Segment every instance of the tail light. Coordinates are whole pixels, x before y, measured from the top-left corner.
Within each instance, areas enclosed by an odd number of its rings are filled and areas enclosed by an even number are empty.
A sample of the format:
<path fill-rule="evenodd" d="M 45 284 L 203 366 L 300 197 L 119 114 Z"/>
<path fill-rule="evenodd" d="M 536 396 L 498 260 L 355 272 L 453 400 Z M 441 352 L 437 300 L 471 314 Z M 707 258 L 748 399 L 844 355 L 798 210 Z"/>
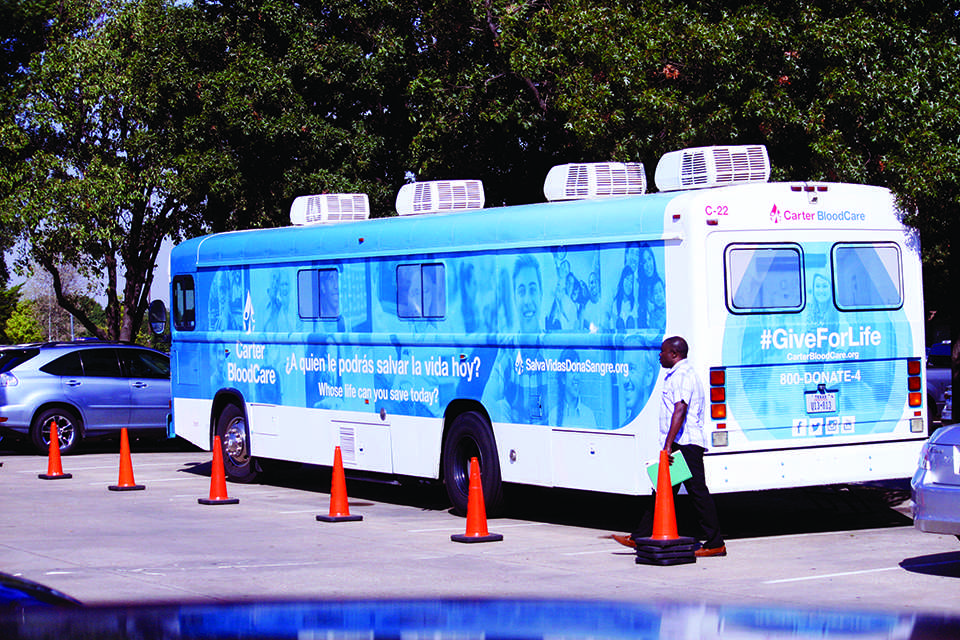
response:
<path fill-rule="evenodd" d="M 710 395 L 710 415 L 712 420 L 717 421 L 726 420 L 727 414 L 725 384 L 725 369 L 721 368 L 714 368 L 709 371 Z M 715 426 L 717 430 L 712 433 L 712 445 L 716 447 L 721 446 L 727 446 L 728 442 L 728 437 L 725 422 L 717 422 Z"/>
<path fill-rule="evenodd" d="M 921 378 L 922 368 L 922 362 L 918 359 L 911 359 L 907 361 L 908 371 L 908 380 L 907 384 L 908 390 L 908 403 L 910 407 L 917 407 L 922 406 L 923 398 Z"/>

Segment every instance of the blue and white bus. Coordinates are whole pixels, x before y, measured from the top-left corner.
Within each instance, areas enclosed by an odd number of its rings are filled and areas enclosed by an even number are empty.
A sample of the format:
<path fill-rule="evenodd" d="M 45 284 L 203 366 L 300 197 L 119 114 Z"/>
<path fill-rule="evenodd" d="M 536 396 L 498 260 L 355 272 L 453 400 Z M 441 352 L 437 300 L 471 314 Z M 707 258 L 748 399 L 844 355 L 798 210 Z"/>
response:
<path fill-rule="evenodd" d="M 488 510 L 499 507 L 504 482 L 640 495 L 652 490 L 644 465 L 657 456 L 661 340 L 684 335 L 709 394 L 707 474 L 712 490 L 726 492 L 910 477 L 927 430 L 919 236 L 901 223 L 893 197 L 884 187 L 819 182 L 770 183 L 768 154 L 763 146 L 693 148 L 665 155 L 656 168 L 657 193 L 647 193 L 642 164 L 570 164 L 552 169 L 545 184 L 546 203 L 485 209 L 479 181 L 422 182 L 405 185 L 397 199 L 399 216 L 369 220 L 364 194 L 305 196 L 293 204 L 290 227 L 216 234 L 185 241 L 171 256 L 173 417 L 176 434 L 205 449 L 220 435 L 228 477 L 240 482 L 255 479 L 263 459 L 329 465 L 339 445 L 346 469 L 443 481 L 456 510 L 467 505 L 469 457 L 479 456 Z"/>

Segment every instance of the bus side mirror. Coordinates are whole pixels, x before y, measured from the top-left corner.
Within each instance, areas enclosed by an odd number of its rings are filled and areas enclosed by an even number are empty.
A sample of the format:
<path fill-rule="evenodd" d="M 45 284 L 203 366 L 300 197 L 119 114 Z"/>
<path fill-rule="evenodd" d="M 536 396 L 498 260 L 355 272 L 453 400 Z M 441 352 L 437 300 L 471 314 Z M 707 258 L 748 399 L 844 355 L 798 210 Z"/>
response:
<path fill-rule="evenodd" d="M 164 302 L 158 299 L 151 302 L 148 309 L 148 319 L 151 330 L 155 335 L 162 335 L 166 329 L 167 315 L 167 311 Z"/>

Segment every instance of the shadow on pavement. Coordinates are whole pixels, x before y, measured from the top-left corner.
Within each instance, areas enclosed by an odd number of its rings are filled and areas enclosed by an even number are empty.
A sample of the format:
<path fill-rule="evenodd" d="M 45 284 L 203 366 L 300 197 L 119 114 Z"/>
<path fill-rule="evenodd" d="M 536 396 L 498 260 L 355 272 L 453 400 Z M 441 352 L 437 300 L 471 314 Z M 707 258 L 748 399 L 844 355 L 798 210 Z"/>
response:
<path fill-rule="evenodd" d="M 900 564 L 903 569 L 915 573 L 943 577 L 960 578 L 960 551 L 934 554 L 904 559 Z"/>

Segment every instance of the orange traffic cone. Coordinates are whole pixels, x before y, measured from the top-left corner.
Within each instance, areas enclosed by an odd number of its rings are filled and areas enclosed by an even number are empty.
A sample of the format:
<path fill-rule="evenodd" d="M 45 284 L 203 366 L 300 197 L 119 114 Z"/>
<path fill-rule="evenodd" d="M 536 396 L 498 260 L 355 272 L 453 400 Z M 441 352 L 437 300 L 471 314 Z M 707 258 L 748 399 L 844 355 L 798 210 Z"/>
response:
<path fill-rule="evenodd" d="M 72 474 L 65 474 L 62 469 L 61 459 L 59 445 L 59 433 L 56 421 L 51 421 L 49 436 L 48 465 L 48 469 L 47 474 L 38 474 L 38 478 L 47 480 L 58 479 L 67 479 L 72 478 Z"/>
<path fill-rule="evenodd" d="M 661 449 L 659 461 L 653 528 L 651 538 L 636 538 L 636 564 L 671 565 L 696 562 L 695 552 L 699 545 L 694 538 L 678 536 L 674 503 L 673 487 L 670 476 L 670 452 Z"/>
<path fill-rule="evenodd" d="M 668 452 L 661 449 L 660 454 L 654 516 L 652 534 L 652 538 L 660 540 L 672 540 L 678 537 L 673 491 L 669 467 L 670 461 Z"/>
<path fill-rule="evenodd" d="M 470 472 L 468 496 L 468 504 L 465 534 L 455 534 L 451 536 L 451 541 L 464 542 L 479 542 L 500 541 L 504 538 L 501 534 L 489 533 L 487 527 L 482 485 L 478 458 L 472 457 L 470 461 Z"/>
<path fill-rule="evenodd" d="M 213 449 L 213 455 L 211 469 L 211 479 L 209 499 L 199 498 L 197 503 L 207 505 L 230 504 L 235 504 L 239 503 L 239 498 L 229 498 L 227 492 L 225 475 L 223 463 L 221 442 L 219 436 L 214 436 Z"/>
<path fill-rule="evenodd" d="M 349 510 L 341 451 L 340 447 L 336 445 L 334 455 L 334 463 L 331 482 L 331 495 L 329 511 L 329 515 L 317 515 L 315 520 L 326 522 L 360 521 L 364 517 L 360 515 L 350 515 Z"/>
<path fill-rule="evenodd" d="M 107 486 L 110 491 L 127 491 L 144 490 L 146 486 L 136 484 L 134 479 L 129 441 L 128 436 L 127 427 L 121 428 L 120 451 L 120 458 L 118 484 Z"/>

